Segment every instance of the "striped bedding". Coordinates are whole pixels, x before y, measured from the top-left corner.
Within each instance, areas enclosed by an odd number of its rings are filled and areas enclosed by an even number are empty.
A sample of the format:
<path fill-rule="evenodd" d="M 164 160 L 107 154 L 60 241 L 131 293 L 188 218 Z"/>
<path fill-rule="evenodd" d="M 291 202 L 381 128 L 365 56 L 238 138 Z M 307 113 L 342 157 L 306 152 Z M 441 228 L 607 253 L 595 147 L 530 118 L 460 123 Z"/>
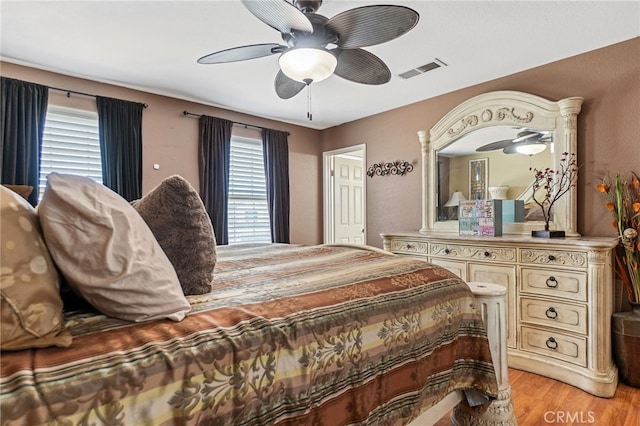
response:
<path fill-rule="evenodd" d="M 259 245 L 219 247 L 213 292 L 188 298 L 194 309 L 182 322 L 160 321 L 133 324 L 89 312 L 69 312 L 65 322 L 75 338 L 70 348 L 48 348 L 1 353 L 0 416 L 2 425 L 325 425 L 405 425 L 454 389 L 476 389 L 493 398 L 498 392 L 486 334 L 467 285 L 445 269 L 421 261 L 372 249 L 338 246 Z"/>

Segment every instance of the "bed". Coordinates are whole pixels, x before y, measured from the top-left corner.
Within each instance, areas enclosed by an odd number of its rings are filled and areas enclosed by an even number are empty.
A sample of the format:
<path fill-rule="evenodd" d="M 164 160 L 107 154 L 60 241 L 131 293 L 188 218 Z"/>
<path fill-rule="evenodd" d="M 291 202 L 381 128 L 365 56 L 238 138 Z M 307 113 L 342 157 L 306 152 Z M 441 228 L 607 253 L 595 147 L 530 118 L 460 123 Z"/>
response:
<path fill-rule="evenodd" d="M 160 320 L 135 323 L 114 318 L 86 309 L 65 312 L 64 321 L 74 340 L 68 348 L 53 347 L 1 352 L 0 417 L 3 425 L 45 424 L 76 425 L 186 425 L 285 425 L 408 424 L 426 410 L 458 389 L 477 389 L 489 400 L 497 396 L 498 389 L 486 332 L 468 285 L 446 270 L 417 259 L 397 256 L 376 249 L 326 245 L 302 246 L 274 244 L 264 245 L 219 246 L 212 292 L 187 298 L 192 310 L 182 321 Z"/>
<path fill-rule="evenodd" d="M 211 222 L 198 193 L 182 176 L 171 176 L 139 200 L 130 202 L 89 178 L 51 173 L 37 211 L 12 190 L 0 185 L 2 268 L 0 291 L 0 424 L 7 425 L 420 425 L 428 424 L 453 408 L 475 414 L 501 411 L 502 380 L 505 366 L 495 349 L 503 339 L 490 337 L 505 326 L 487 323 L 483 299 L 474 296 L 469 286 L 447 270 L 423 261 L 364 246 L 270 244 L 217 246 Z"/>

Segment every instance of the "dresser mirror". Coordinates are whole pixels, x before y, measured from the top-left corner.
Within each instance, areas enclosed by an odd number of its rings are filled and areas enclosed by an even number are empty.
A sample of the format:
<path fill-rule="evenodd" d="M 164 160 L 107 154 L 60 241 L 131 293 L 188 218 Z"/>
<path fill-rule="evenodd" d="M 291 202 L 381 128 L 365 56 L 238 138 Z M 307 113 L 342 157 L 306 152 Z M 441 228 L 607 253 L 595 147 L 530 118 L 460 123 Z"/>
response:
<path fill-rule="evenodd" d="M 540 207 L 531 201 L 534 169 L 552 168 L 557 171 L 563 152 L 576 153 L 577 118 L 583 98 L 575 97 L 553 102 L 524 92 L 498 91 L 476 96 L 455 107 L 428 131 L 419 131 L 418 136 L 422 146 L 423 184 L 422 204 L 423 214 L 422 232 L 434 231 L 458 233 L 457 206 L 460 199 L 490 199 L 519 200 L 524 209 L 515 221 L 503 221 L 503 234 L 516 234 L 529 235 L 531 231 L 544 228 Z M 554 204 L 551 229 L 564 230 L 567 237 L 578 237 L 576 226 L 576 192 L 574 188 Z"/>

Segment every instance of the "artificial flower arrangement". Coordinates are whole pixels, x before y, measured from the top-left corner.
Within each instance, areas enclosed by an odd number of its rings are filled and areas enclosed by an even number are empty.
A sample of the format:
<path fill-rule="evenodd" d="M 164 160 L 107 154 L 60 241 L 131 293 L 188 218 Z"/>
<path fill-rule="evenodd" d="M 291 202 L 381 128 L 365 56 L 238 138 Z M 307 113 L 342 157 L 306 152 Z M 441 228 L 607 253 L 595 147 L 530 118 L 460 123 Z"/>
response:
<path fill-rule="evenodd" d="M 630 172 L 626 177 L 618 172 L 613 180 L 608 176 L 603 178 L 597 187 L 599 192 L 607 198 L 606 208 L 612 212 L 614 218 L 612 224 L 616 229 L 620 243 L 616 251 L 616 273 L 624 284 L 629 302 L 640 303 L 640 178 L 636 172 Z"/>
<path fill-rule="evenodd" d="M 565 237 L 564 231 L 549 231 L 549 225 L 552 215 L 552 207 L 558 200 L 572 188 L 577 185 L 578 171 L 579 168 L 576 162 L 575 153 L 563 152 L 560 161 L 558 170 L 554 170 L 550 168 L 546 168 L 542 170 L 534 169 L 534 173 L 533 194 L 532 199 L 541 208 L 545 224 L 545 231 L 533 231 L 532 236 L 557 237 Z"/>

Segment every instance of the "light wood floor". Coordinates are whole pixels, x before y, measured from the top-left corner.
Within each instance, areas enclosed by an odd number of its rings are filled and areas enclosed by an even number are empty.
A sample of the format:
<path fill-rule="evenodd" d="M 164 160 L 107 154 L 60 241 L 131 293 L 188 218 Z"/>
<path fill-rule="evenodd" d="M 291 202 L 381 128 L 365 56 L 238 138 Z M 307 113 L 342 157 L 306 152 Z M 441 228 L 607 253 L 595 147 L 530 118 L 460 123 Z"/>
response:
<path fill-rule="evenodd" d="M 558 426 L 577 425 L 612 426 L 640 426 L 640 389 L 633 388 L 620 383 L 613 399 L 599 398 L 570 385 L 541 376 L 510 368 L 508 372 L 512 390 L 512 397 L 515 415 L 519 426 L 529 426 L 552 425 Z M 448 416 L 437 422 L 435 426 L 450 426 Z"/>

